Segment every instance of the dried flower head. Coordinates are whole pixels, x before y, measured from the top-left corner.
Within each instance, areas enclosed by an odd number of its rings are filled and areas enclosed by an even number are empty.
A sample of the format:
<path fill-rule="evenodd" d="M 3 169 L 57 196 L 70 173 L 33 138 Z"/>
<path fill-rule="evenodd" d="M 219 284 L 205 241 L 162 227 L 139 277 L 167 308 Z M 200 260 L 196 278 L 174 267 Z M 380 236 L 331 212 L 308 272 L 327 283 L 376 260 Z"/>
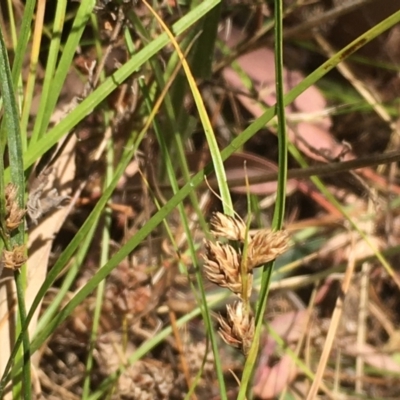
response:
<path fill-rule="evenodd" d="M 289 236 L 287 232 L 283 230 L 281 231 L 260 230 L 255 235 L 250 242 L 248 248 L 248 265 L 249 271 L 264 264 L 273 260 L 285 252 L 288 248 Z"/>
<path fill-rule="evenodd" d="M 21 209 L 18 204 L 17 197 L 18 188 L 15 184 L 9 183 L 6 187 L 5 191 L 6 209 L 6 217 L 5 215 L 6 228 L 10 231 L 14 230 L 20 225 L 25 214 L 25 210 Z"/>
<path fill-rule="evenodd" d="M 11 231 L 17 228 L 21 223 L 25 214 L 25 210 L 19 209 L 21 208 L 16 207 L 15 209 L 12 209 L 10 214 L 6 219 L 6 228 L 10 231 Z"/>
<path fill-rule="evenodd" d="M 233 247 L 227 244 L 216 243 L 206 240 L 205 243 L 206 251 L 204 267 L 205 273 L 208 279 L 219 286 L 227 288 L 239 296 L 241 296 L 242 288 L 242 280 L 240 270 L 241 257 L 240 256 Z M 248 297 L 251 293 L 252 283 L 252 274 L 248 273 Z"/>
<path fill-rule="evenodd" d="M 2 255 L 2 260 L 1 260 L 5 267 L 11 269 L 15 270 L 19 268 L 26 262 L 27 258 L 25 254 L 25 249 L 26 251 L 25 245 L 20 245 L 22 246 L 18 246 L 14 247 L 11 251 L 8 251 L 4 249 Z"/>
<path fill-rule="evenodd" d="M 227 305 L 227 320 L 220 316 L 219 318 L 220 328 L 219 332 L 223 340 L 228 344 L 234 347 L 241 349 L 244 355 L 247 355 L 251 346 L 254 336 L 255 325 L 254 321 L 254 317 L 250 314 L 250 310 L 246 310 L 242 301 L 238 301 L 231 305 Z"/>
<path fill-rule="evenodd" d="M 229 216 L 219 212 L 214 213 L 210 221 L 211 228 L 211 232 L 217 237 L 223 237 L 229 240 L 239 241 L 244 242 L 246 239 L 246 226 L 244 222 L 240 219 Z"/>
<path fill-rule="evenodd" d="M 15 184 L 11 183 L 10 183 L 6 185 L 5 191 L 6 207 L 6 211 L 10 210 L 10 209 L 12 205 L 16 200 L 17 196 L 18 188 Z"/>

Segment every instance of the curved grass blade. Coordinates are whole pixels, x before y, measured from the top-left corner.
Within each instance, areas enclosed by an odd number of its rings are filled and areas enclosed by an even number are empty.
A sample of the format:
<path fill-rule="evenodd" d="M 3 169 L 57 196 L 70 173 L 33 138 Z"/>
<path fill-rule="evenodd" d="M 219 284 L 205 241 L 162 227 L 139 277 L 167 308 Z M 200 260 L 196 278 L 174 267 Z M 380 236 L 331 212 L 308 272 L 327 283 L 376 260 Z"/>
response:
<path fill-rule="evenodd" d="M 192 190 L 203 182 L 204 175 L 212 172 L 212 165 L 210 164 L 197 174 L 158 212 L 149 220 L 149 223 L 142 227 L 134 237 L 105 265 L 103 269 L 96 274 L 89 282 L 61 311 L 57 318 L 48 325 L 41 339 L 37 339 L 33 346 L 36 350 L 61 321 L 63 321 L 75 307 L 87 297 L 95 287 L 97 283 L 104 279 L 121 260 L 131 251 L 169 214 Z M 328 72 L 335 67 L 335 65 L 353 53 L 360 47 L 374 38 L 395 24 L 400 21 L 400 11 L 394 14 L 371 29 L 340 51 L 311 74 L 285 96 L 285 106 L 291 102 L 306 89 L 317 81 Z M 242 134 L 238 136 L 220 153 L 223 160 L 229 157 L 234 151 L 240 147 L 270 120 L 274 117 L 275 109 L 268 109 L 265 113 L 248 127 Z M 101 211 L 107 201 L 102 198 L 99 202 L 99 207 L 94 209 L 93 213 Z M 103 196 L 106 197 L 111 195 L 112 190 L 105 192 Z M 88 223 L 92 221 L 89 216 Z M 82 226 L 83 233 L 85 231 Z"/>
<path fill-rule="evenodd" d="M 141 66 L 165 46 L 170 42 L 166 34 L 162 34 L 140 51 L 130 60 L 111 76 L 85 99 L 69 114 L 43 137 L 31 146 L 24 155 L 24 165 L 25 169 L 29 168 L 34 163 L 66 134 L 71 130 L 90 113 L 114 90 L 130 76 L 140 69 Z M 202 17 L 221 1 L 219 0 L 205 0 L 194 10 L 190 12 L 173 25 L 173 31 L 176 36 L 182 33 Z M 9 180 L 9 171 L 5 170 L 5 181 Z"/>

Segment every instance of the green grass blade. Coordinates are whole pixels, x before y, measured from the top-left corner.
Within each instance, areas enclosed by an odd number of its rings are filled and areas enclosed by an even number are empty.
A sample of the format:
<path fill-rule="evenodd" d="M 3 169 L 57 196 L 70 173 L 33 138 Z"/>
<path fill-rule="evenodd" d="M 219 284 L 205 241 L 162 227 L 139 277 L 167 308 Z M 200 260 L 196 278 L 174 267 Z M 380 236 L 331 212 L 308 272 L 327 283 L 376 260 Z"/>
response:
<path fill-rule="evenodd" d="M 68 292 L 75 281 L 82 267 L 82 265 L 88 252 L 90 246 L 96 229 L 98 224 L 95 222 L 90 229 L 84 239 L 81 246 L 78 250 L 73 263 L 66 276 L 64 277 L 62 285 L 58 292 L 52 301 L 43 313 L 38 322 L 36 328 L 38 332 L 42 330 L 54 316 L 59 310 L 60 306 L 63 302 L 67 296 Z"/>
<path fill-rule="evenodd" d="M 166 25 L 153 9 L 148 5 L 149 9 L 161 25 L 170 38 L 180 58 L 198 111 L 213 162 L 216 176 L 225 214 L 230 215 L 234 215 L 233 207 L 228 185 L 225 171 L 219 148 L 215 136 L 211 123 L 204 105 L 203 100 L 186 59 L 179 47 L 171 32 Z M 148 3 L 144 0 L 142 1 L 146 4 Z"/>
<path fill-rule="evenodd" d="M 46 131 L 52 114 L 54 110 L 60 93 L 63 86 L 77 48 L 84 30 L 85 29 L 95 4 L 95 0 L 82 0 L 79 7 L 73 24 L 62 54 L 61 58 L 54 76 L 51 82 L 51 88 L 46 86 L 47 92 L 45 93 L 47 97 L 42 96 L 43 101 L 45 101 L 45 106 L 41 107 L 43 111 L 38 114 L 35 122 L 35 126 L 32 135 L 34 139 L 33 144 L 36 144 L 36 139 L 43 135 Z M 62 11 L 62 6 L 65 6 L 65 1 L 62 1 L 57 9 L 57 15 L 58 19 L 54 22 L 63 24 Z M 57 40 L 51 42 L 54 44 L 55 50 L 59 44 Z M 56 30 L 60 29 L 60 25 L 55 25 Z M 58 36 L 62 32 L 53 32 Z M 49 67 L 54 65 L 50 64 Z M 53 52 L 52 56 L 54 58 Z M 50 77 L 50 72 L 48 76 Z"/>
<path fill-rule="evenodd" d="M 137 146 L 147 130 L 144 129 L 135 143 L 133 138 L 127 143 L 126 150 L 123 159 L 125 160 L 116 171 L 115 177 L 109 187 L 105 192 L 89 217 L 85 222 L 78 233 L 50 272 L 34 300 L 27 318 L 27 324 L 31 319 L 34 312 L 40 303 L 43 297 L 56 278 L 59 272 L 71 257 L 80 243 L 84 238 L 92 225 L 97 221 L 108 199 L 111 195 L 120 177 L 137 149 Z M 135 59 L 120 69 L 113 77 L 126 75 L 121 82 L 125 79 L 134 71 L 160 49 L 169 42 L 165 34 L 151 43 L 137 55 L 142 55 Z M 184 17 L 174 25 L 178 34 L 190 26 L 201 17 L 219 1 L 211 0 L 204 2 L 193 12 Z M 74 125 L 71 115 L 79 112 L 81 116 L 78 122 L 95 106 L 91 107 L 85 110 L 84 103 L 88 104 L 90 100 L 94 101 L 94 97 L 95 93 L 93 93 L 70 114 L 70 115 L 52 130 L 57 132 L 66 120 L 71 126 L 70 130 Z M 38 141 L 31 151 L 37 151 L 36 156 L 31 158 L 32 163 L 54 144 L 53 138 L 58 135 L 51 136 L 49 132 L 42 140 Z M 7 367 L 2 378 L 0 389 L 9 381 L 11 372 L 11 362 Z M 108 81 L 109 92 L 104 94 L 105 98 L 120 82 L 114 82 L 112 76 Z M 21 334 L 13 350 L 14 357 L 21 343 Z M 47 326 L 40 339 L 36 339 L 39 343 L 46 335 Z M 45 143 L 44 147 L 50 145 L 45 151 L 39 146 Z M 105 275 L 106 276 L 116 265 L 112 265 Z M 102 85 L 96 92 L 100 91 L 106 85 Z M 96 99 L 97 104 L 103 99 Z M 90 291 L 94 290 L 93 286 Z"/>
<path fill-rule="evenodd" d="M 17 196 L 16 200 L 20 209 L 24 209 L 24 202 L 25 184 L 22 151 L 22 145 L 19 121 L 19 115 L 11 72 L 5 44 L 2 34 L 0 30 L 0 85 L 3 98 L 4 112 L 4 117 L 0 133 L 2 137 L 7 136 L 8 153 L 10 168 L 11 180 L 17 187 Z M 24 268 L 22 273 L 18 270 L 14 272 L 18 305 L 18 311 L 19 317 L 17 329 L 17 334 L 22 331 L 23 349 L 23 393 L 29 400 L 31 397 L 30 341 L 29 334 L 26 328 L 26 314 L 24 292 L 24 276 L 26 272 Z M 17 229 L 16 233 L 11 236 L 11 238 L 4 243 L 6 248 L 10 251 L 15 247 L 24 245 L 24 223 L 22 222 Z M 17 383 L 13 392 L 19 391 L 20 385 Z M 10 327 L 13 327 L 14 321 L 9 320 Z M 4 191 L 4 180 L 1 185 Z"/>
<path fill-rule="evenodd" d="M 150 43 L 110 77 L 98 88 L 92 93 L 74 110 L 37 142 L 30 146 L 24 157 L 24 164 L 26 170 L 28 168 L 62 138 L 65 134 L 71 130 L 109 95 L 115 89 L 130 76 L 140 69 L 141 66 L 165 46 L 169 41 L 166 34 L 162 34 L 156 39 Z M 216 5 L 221 1 L 219 0 L 205 0 L 195 9 L 180 19 L 173 27 L 173 32 L 177 35 L 182 33 L 206 14 Z M 9 176 L 6 170 L 6 182 Z"/>
<path fill-rule="evenodd" d="M 275 0 L 275 72 L 276 96 L 277 100 L 276 107 L 276 111 L 278 122 L 278 185 L 276 202 L 272 224 L 272 229 L 277 230 L 281 229 L 283 224 L 285 211 L 286 189 L 288 158 L 288 141 L 286 131 L 286 126 L 284 96 L 283 87 L 284 87 L 283 76 L 283 7 L 282 0 Z M 262 276 L 262 280 L 256 312 L 256 322 L 255 339 L 252 344 L 249 354 L 246 361 L 239 391 L 238 399 L 245 399 L 252 374 L 258 357 L 261 332 L 264 320 L 265 311 L 267 306 L 267 299 L 274 263 L 273 261 L 263 266 Z"/>
<path fill-rule="evenodd" d="M 223 4 L 218 4 L 213 10 L 208 13 L 207 18 L 204 19 L 201 33 L 197 41 L 195 51 L 191 58 L 192 62 L 192 72 L 195 77 L 205 79 L 210 78 L 212 70 L 212 64 L 214 56 L 214 51 L 218 30 L 222 5 Z"/>
<path fill-rule="evenodd" d="M 83 289 L 71 300 L 57 317 L 59 322 L 65 319 L 70 311 L 84 299 L 108 273 L 132 251 L 149 233 L 184 199 L 188 196 L 191 191 L 203 182 L 204 176 L 212 172 L 213 168 L 212 164 L 209 164 L 201 171 L 194 176 L 191 181 L 184 185 L 179 192 L 149 220 L 147 224 L 140 229 L 134 237 L 130 239 L 126 245 L 110 259 L 106 266 L 93 277 Z M 333 59 L 338 63 L 346 56 L 351 55 L 351 50 L 354 51 L 359 47 L 353 45 L 359 43 L 360 39 L 365 43 L 365 36 L 372 40 L 373 34 L 378 35 L 388 28 L 392 25 L 400 21 L 400 10 L 384 21 L 373 28 L 341 51 L 331 59 L 322 65 L 318 70 L 311 74 L 301 83 L 289 92 L 285 97 L 285 105 L 289 104 L 309 86 L 313 84 L 322 76 L 335 66 Z M 240 135 L 231 142 L 221 153 L 222 159 L 226 159 L 238 148 L 242 145 L 270 120 L 274 117 L 274 109 L 269 109 Z M 48 332 L 53 331 L 58 324 L 55 320 L 46 327 Z M 106 200 L 100 199 L 98 204 L 100 208 L 105 205 Z M 103 194 L 106 197 L 111 195 L 112 189 L 107 191 Z M 36 346 L 41 345 L 41 340 L 36 339 Z M 98 211 L 96 206 L 92 213 Z M 81 238 L 76 239 L 79 242 Z"/>
<path fill-rule="evenodd" d="M 30 146 L 38 140 L 45 132 L 41 128 L 42 121 L 44 121 L 46 110 L 50 110 L 48 112 L 52 113 L 55 103 L 47 103 L 50 101 L 52 102 L 57 101 L 58 95 L 54 90 L 54 84 L 53 80 L 60 49 L 61 36 L 65 20 L 65 16 L 67 4 L 67 0 L 58 0 L 54 19 L 50 45 L 48 53 L 43 84 L 41 88 L 41 96 L 36 119 L 35 126 L 30 139 Z M 55 100 L 51 97 L 54 96 Z"/>
<path fill-rule="evenodd" d="M 103 280 L 97 288 L 95 308 L 93 312 L 93 319 L 89 344 L 89 352 L 86 363 L 86 370 L 81 399 L 85 400 L 88 398 L 90 391 L 91 375 L 94 363 L 94 353 L 100 325 L 100 321 L 106 282 Z M 110 249 L 111 234 L 110 232 L 112 219 L 111 210 L 105 210 L 104 221 L 101 244 L 100 267 L 105 264 L 109 257 Z M 113 141 L 111 137 L 107 144 L 107 161 L 105 185 L 107 186 L 111 182 L 113 173 L 114 152 Z"/>
<path fill-rule="evenodd" d="M 85 286 L 77 295 L 76 299 L 71 300 L 56 318 L 57 320 L 50 321 L 46 334 L 36 340 L 35 346 L 40 346 L 48 335 L 60 322 L 66 318 L 76 305 L 80 303 L 113 268 L 122 259 L 144 239 L 187 195 L 203 181 L 203 175 L 212 172 L 212 166 L 208 165 L 205 170 L 201 171 L 175 195 L 165 206 L 150 219 L 150 224 L 146 224 L 131 241 L 104 266 L 103 270 L 98 272 L 92 279 L 89 286 Z M 285 105 L 292 101 L 308 87 L 312 85 L 338 63 L 360 47 L 389 28 L 400 20 L 400 10 L 376 26 L 338 53 L 305 79 L 285 96 Z M 240 135 L 225 149 L 221 153 L 221 158 L 225 159 L 248 140 L 274 116 L 275 110 L 269 109 Z M 70 124 L 70 130 L 74 125 L 78 115 L 85 116 L 96 102 L 92 95 L 92 100 L 87 99 L 62 122 L 64 131 L 58 131 L 60 137 L 67 131 L 66 127 Z M 113 76 L 122 77 L 122 72 L 129 74 L 129 70 L 127 66 L 131 61 L 133 65 L 132 59 Z M 113 189 L 105 193 L 105 200 L 101 199 L 102 204 L 93 211 L 101 212 L 107 198 L 111 194 Z M 37 143 L 50 143 L 44 140 L 52 140 L 45 137 Z M 93 223 L 100 214 L 96 214 L 94 218 L 88 221 Z M 108 80 L 109 89 L 116 84 Z M 35 159 L 30 152 L 26 158 L 31 157 L 32 163 Z M 167 43 L 167 39 L 163 34 L 163 39 Z M 96 92 L 101 94 L 100 87 Z M 56 132 L 57 127 L 51 131 Z M 75 241 L 74 246 L 79 245 Z M 200 7 L 207 3 L 203 2 Z M 75 120 L 70 116 L 74 116 Z"/>
<path fill-rule="evenodd" d="M 17 46 L 15 50 L 15 58 L 13 62 L 12 71 L 12 80 L 14 87 L 17 87 L 18 82 L 20 77 L 22 65 L 26 54 L 28 42 L 31 30 L 31 24 L 33 19 L 33 15 L 36 3 L 36 0 L 26 0 L 24 8 L 24 13 L 18 35 Z"/>

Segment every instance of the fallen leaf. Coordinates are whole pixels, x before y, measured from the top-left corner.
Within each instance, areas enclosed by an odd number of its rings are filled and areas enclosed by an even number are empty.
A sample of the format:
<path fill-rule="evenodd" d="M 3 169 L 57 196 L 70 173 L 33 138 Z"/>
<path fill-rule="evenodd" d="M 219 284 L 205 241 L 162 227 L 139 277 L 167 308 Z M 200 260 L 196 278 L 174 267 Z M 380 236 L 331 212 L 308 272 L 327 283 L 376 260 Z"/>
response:
<path fill-rule="evenodd" d="M 53 240 L 63 224 L 69 212 L 68 206 L 58 209 L 50 215 L 46 217 L 35 226 L 29 234 L 28 244 L 27 279 L 27 287 L 25 293 L 26 311 L 28 312 L 38 292 L 46 277 L 48 264 Z M 0 369 L 0 376 L 3 372 L 13 346 L 17 306 L 14 281 L 11 271 L 5 269 L 1 277 L 0 284 L 0 340 L 1 346 Z M 57 185 L 61 188 L 69 188 L 72 181 L 75 175 L 75 162 L 74 158 L 76 139 L 73 135 L 53 166 L 52 181 L 57 181 Z M 29 326 L 29 334 L 32 339 L 36 328 L 40 308 L 39 306 L 36 310 Z M 34 365 L 38 364 L 38 352 L 32 358 Z M 52 188 L 50 180 L 48 188 Z"/>
<path fill-rule="evenodd" d="M 261 399 L 264 400 L 275 398 L 284 388 L 296 378 L 298 370 L 292 356 L 286 354 L 282 356 L 278 362 L 271 366 L 271 358 L 274 354 L 277 345 L 274 339 L 268 334 L 261 350 L 261 354 L 255 374 L 253 393 Z M 301 311 L 289 312 L 277 316 L 270 324 L 271 328 L 285 341 L 288 346 L 292 345 L 298 341 L 304 333 L 308 319 L 308 315 L 306 309 Z"/>

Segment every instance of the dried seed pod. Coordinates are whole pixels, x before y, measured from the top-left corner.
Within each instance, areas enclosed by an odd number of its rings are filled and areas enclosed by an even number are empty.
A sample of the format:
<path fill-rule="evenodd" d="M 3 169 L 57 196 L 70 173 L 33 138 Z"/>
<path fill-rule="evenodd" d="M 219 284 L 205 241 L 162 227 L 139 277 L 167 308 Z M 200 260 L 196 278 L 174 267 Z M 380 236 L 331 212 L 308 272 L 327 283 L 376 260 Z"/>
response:
<path fill-rule="evenodd" d="M 21 208 L 16 207 L 11 210 L 10 214 L 6 219 L 6 226 L 7 230 L 12 231 L 18 227 L 21 223 L 25 214 L 25 210 L 19 209 Z"/>
<path fill-rule="evenodd" d="M 220 328 L 219 333 L 224 341 L 231 346 L 241 349 L 244 355 L 247 355 L 251 346 L 254 336 L 255 327 L 254 318 L 251 314 L 250 310 L 246 309 L 242 301 L 238 301 L 231 305 L 227 305 L 227 320 L 220 316 L 218 319 L 220 324 Z"/>
<path fill-rule="evenodd" d="M 239 241 L 244 242 L 246 239 L 246 226 L 244 222 L 240 219 L 229 216 L 219 212 L 214 213 L 210 221 L 211 228 L 211 232 L 217 237 L 223 237 L 229 240 Z"/>
<path fill-rule="evenodd" d="M 18 188 L 15 184 L 11 183 L 8 183 L 5 189 L 6 210 L 6 212 L 9 212 L 12 206 L 16 201 L 17 196 Z"/>
<path fill-rule="evenodd" d="M 205 273 L 208 279 L 219 286 L 227 288 L 237 295 L 241 297 L 242 289 L 242 280 L 240 268 L 241 262 L 241 257 L 233 247 L 227 244 L 216 243 L 206 240 L 205 243 L 206 251 L 204 267 Z M 252 274 L 248 273 L 248 296 L 250 296 L 252 287 Z"/>
<path fill-rule="evenodd" d="M 17 197 L 18 187 L 14 184 L 11 183 L 6 186 L 5 192 L 6 208 L 6 213 L 5 217 L 6 227 L 9 232 L 17 228 L 21 223 L 25 214 L 25 210 L 21 209 L 18 204 Z"/>
<path fill-rule="evenodd" d="M 289 236 L 287 232 L 283 230 L 281 231 L 259 230 L 249 243 L 247 254 L 249 271 L 275 259 L 287 250 L 289 241 Z"/>
<path fill-rule="evenodd" d="M 22 246 L 17 246 L 15 247 L 10 251 L 3 249 L 2 258 L 1 262 L 3 263 L 5 267 L 14 270 L 18 269 L 26 262 L 27 258 L 25 254 L 26 250 L 25 245 L 20 245 Z"/>

